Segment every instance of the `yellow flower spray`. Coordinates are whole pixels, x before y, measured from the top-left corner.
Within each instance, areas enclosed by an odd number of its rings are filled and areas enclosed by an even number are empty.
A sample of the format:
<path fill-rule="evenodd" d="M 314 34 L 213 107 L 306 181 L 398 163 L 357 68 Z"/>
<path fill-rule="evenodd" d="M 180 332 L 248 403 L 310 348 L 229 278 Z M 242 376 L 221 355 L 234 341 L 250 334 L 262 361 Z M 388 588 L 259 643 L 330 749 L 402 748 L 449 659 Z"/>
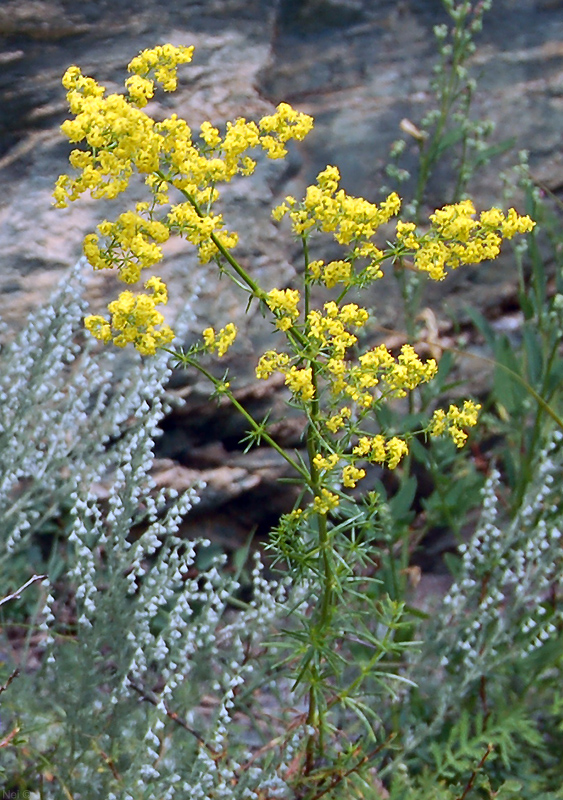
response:
<path fill-rule="evenodd" d="M 215 210 L 221 184 L 252 173 L 257 165 L 252 152 L 261 148 L 271 160 L 285 157 L 289 140 L 302 140 L 313 128 L 313 119 L 282 102 L 272 114 L 253 122 L 242 118 L 227 123 L 223 132 L 205 121 L 196 133 L 176 114 L 157 123 L 143 110 L 159 83 L 165 91 L 175 91 L 178 65 L 190 63 L 194 48 L 165 45 L 144 51 L 130 62 L 125 94 L 111 94 L 73 65 L 63 78 L 72 117 L 61 128 L 68 140 L 81 145 L 69 155 L 74 174 L 60 176 L 54 192 L 56 206 L 64 207 L 88 190 L 94 198 L 114 198 L 125 191 L 133 174 L 144 178 L 148 199 L 111 221 L 104 221 L 84 241 L 84 252 L 93 269 L 113 269 L 124 283 L 132 285 L 163 259 L 161 244 L 176 234 L 196 247 L 201 263 L 213 261 L 269 313 L 284 344 L 261 355 L 255 368 L 258 380 L 280 372 L 291 396 L 291 403 L 302 409 L 308 421 L 306 435 L 307 460 L 288 454 L 236 399 L 227 382 L 215 379 L 197 357 L 203 352 L 224 356 L 235 340 L 237 329 L 231 322 L 218 332 L 211 327 L 204 329 L 201 343 L 186 353 L 174 353 L 178 363 L 198 369 L 214 383 L 216 392 L 224 393 L 248 421 L 250 442 L 266 441 L 291 464 L 304 487 L 303 503 L 281 521 L 278 536 L 291 566 L 299 561 L 323 576 L 323 591 L 310 632 L 309 647 L 297 671 L 297 681 L 308 686 L 308 723 L 315 731 L 308 743 L 305 772 L 311 770 L 315 754 L 322 749 L 323 722 L 329 690 L 321 678 L 328 663 L 318 642 L 329 639 L 336 607 L 346 599 L 345 562 L 334 539 L 342 506 L 373 463 L 395 470 L 409 451 L 408 437 L 373 430 L 377 410 L 393 399 L 404 397 L 434 378 L 438 367 L 434 358 L 423 362 L 412 345 L 404 345 L 396 355 L 380 344 L 358 353 L 358 332 L 370 325 L 369 311 L 346 299 L 348 294 L 382 278 L 385 265 L 406 257 L 432 280 L 442 281 L 451 270 L 498 257 L 502 241 L 531 230 L 535 222 L 511 209 L 506 215 L 495 207 L 478 215 L 470 199 L 436 210 L 422 232 L 414 223 L 395 222 L 395 242 L 384 247 L 376 242 L 380 227 L 398 215 L 402 201 L 394 192 L 377 204 L 349 195 L 341 188 L 339 170 L 331 165 L 320 173 L 301 201 L 289 196 L 271 212 L 280 224 L 286 216 L 293 234 L 302 241 L 304 266 L 302 287 L 263 290 L 232 252 L 239 240 Z M 146 295 L 124 291 L 109 307 L 110 317 L 88 316 L 84 324 L 97 339 L 123 347 L 130 343 L 144 356 L 168 346 L 175 336 L 156 307 L 167 303 L 166 285 L 156 275 L 145 280 Z M 466 442 L 468 429 L 476 425 L 479 405 L 467 399 L 462 406 L 436 411 L 422 432 L 430 436 L 449 435 L 459 448 Z M 343 249 L 342 257 L 327 263 L 309 260 L 309 239 L 319 234 L 329 235 Z M 335 291 L 334 299 L 315 306 L 314 286 Z"/>

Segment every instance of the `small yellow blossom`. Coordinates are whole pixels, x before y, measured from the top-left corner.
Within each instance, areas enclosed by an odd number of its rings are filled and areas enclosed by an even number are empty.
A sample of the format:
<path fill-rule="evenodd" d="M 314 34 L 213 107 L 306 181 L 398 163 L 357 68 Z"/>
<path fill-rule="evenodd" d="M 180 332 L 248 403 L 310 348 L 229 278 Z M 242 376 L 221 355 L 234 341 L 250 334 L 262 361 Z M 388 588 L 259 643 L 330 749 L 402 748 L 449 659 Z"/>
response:
<path fill-rule="evenodd" d="M 325 488 L 323 488 L 320 495 L 315 496 L 313 503 L 313 509 L 315 512 L 324 516 L 334 509 L 338 507 L 339 503 L 339 497 Z"/>
<path fill-rule="evenodd" d="M 208 146 L 212 148 L 217 148 L 221 142 L 221 137 L 218 129 L 213 126 L 207 121 L 205 121 L 200 125 L 201 137 Z"/>
<path fill-rule="evenodd" d="M 442 409 L 437 409 L 434 413 L 427 428 L 429 435 L 434 436 L 439 436 L 445 434 L 449 434 L 458 448 L 463 446 L 468 438 L 468 433 L 463 429 L 473 427 L 477 424 L 479 411 L 481 406 L 470 400 L 466 400 L 461 408 L 451 404 L 447 412 Z"/>
<path fill-rule="evenodd" d="M 328 429 L 333 433 L 337 433 L 340 429 L 344 427 L 345 421 L 351 417 L 351 408 L 344 406 L 338 413 L 331 416 L 326 420 L 325 424 Z"/>
<path fill-rule="evenodd" d="M 259 379 L 268 379 L 274 372 L 279 371 L 285 372 L 290 360 L 289 356 L 285 353 L 278 353 L 273 350 L 265 352 L 260 358 L 256 370 L 256 377 Z"/>
<path fill-rule="evenodd" d="M 107 320 L 103 317 L 98 315 L 90 315 L 84 318 L 84 326 L 94 337 L 103 342 L 107 343 L 112 340 L 112 335 L 111 326 Z"/>
<path fill-rule="evenodd" d="M 270 159 L 282 158 L 288 153 L 284 145 L 291 139 L 301 141 L 310 131 L 313 127 L 313 118 L 294 109 L 286 103 L 280 103 L 274 114 L 265 116 L 259 121 L 260 143 Z"/>
<path fill-rule="evenodd" d="M 154 83 L 153 81 L 138 75 L 133 75 L 126 80 L 125 84 L 132 102 L 139 108 L 143 108 L 154 95 Z"/>
<path fill-rule="evenodd" d="M 327 288 L 332 288 L 339 283 L 349 284 L 352 273 L 351 263 L 341 260 L 329 262 L 324 268 L 322 274 L 322 279 Z"/>
<path fill-rule="evenodd" d="M 523 234 L 534 229 L 536 223 L 528 216 L 519 216 L 514 208 L 510 208 L 506 219 L 501 225 L 501 232 L 503 237 L 510 240 L 517 233 Z"/>
<path fill-rule="evenodd" d="M 167 44 L 150 49 L 144 50 L 128 64 L 128 72 L 144 78 L 148 75 L 154 75 L 155 80 L 161 84 L 165 91 L 174 91 L 177 87 L 177 68 L 179 64 L 189 63 L 192 59 L 194 47 L 176 47 L 170 44 Z"/>
<path fill-rule="evenodd" d="M 387 459 L 387 464 L 390 469 L 395 469 L 403 457 L 407 455 L 409 451 L 407 443 L 403 440 L 397 437 L 393 437 L 386 443 Z"/>
<path fill-rule="evenodd" d="M 329 471 L 333 469 L 337 465 L 339 460 L 339 455 L 332 453 L 328 457 L 324 457 L 320 454 L 315 455 L 313 459 L 313 463 L 317 470 L 322 471 Z"/>
<path fill-rule="evenodd" d="M 158 246 L 169 238 L 169 230 L 164 224 L 156 220 L 147 220 L 132 211 L 126 211 L 117 218 L 115 222 L 104 221 L 98 225 L 99 234 L 109 241 L 106 247 L 99 245 L 100 239 L 97 234 L 90 234 L 85 237 L 83 248 L 85 255 L 94 269 L 117 267 L 119 279 L 126 283 L 134 283 L 139 279 L 142 269 L 152 267 L 162 259 L 162 249 Z"/>
<path fill-rule="evenodd" d="M 285 382 L 295 396 L 299 396 L 305 402 L 312 400 L 315 395 L 314 387 L 312 381 L 312 368 L 298 368 L 292 365 L 285 375 Z"/>
<path fill-rule="evenodd" d="M 216 334 L 214 328 L 210 327 L 206 328 L 202 333 L 205 347 L 211 352 L 216 351 L 220 358 L 224 355 L 236 339 L 237 329 L 233 323 L 229 323 Z"/>
<path fill-rule="evenodd" d="M 387 441 L 383 435 L 379 434 L 372 437 L 364 436 L 359 439 L 358 443 L 353 449 L 353 454 L 358 457 L 371 462 L 381 464 L 386 463 L 390 469 L 396 468 L 403 457 L 409 452 L 407 443 L 398 437 L 393 437 Z"/>
<path fill-rule="evenodd" d="M 393 393 L 398 397 L 405 396 L 406 392 L 415 388 L 421 384 L 429 381 L 436 375 L 438 367 L 435 359 L 430 359 L 426 362 L 422 362 L 411 345 L 403 345 L 397 360 L 385 375 L 385 381 Z"/>
<path fill-rule="evenodd" d="M 164 317 L 154 306 L 167 303 L 167 293 L 165 284 L 156 276 L 145 282 L 145 287 L 151 291 L 151 295 L 145 294 L 135 295 L 129 291 L 122 292 L 117 299 L 108 305 L 111 316 L 111 323 L 100 316 L 88 316 L 85 320 L 85 327 L 98 339 L 106 343 L 110 341 L 120 347 L 124 347 L 131 342 L 142 355 L 154 355 L 157 348 L 167 345 L 174 337 L 174 332 L 164 323 Z"/>
<path fill-rule="evenodd" d="M 315 260 L 310 262 L 308 266 L 308 270 L 310 277 L 314 280 L 320 280 L 322 275 L 323 270 L 324 262 L 323 260 Z"/>
<path fill-rule="evenodd" d="M 285 290 L 274 289 L 267 293 L 266 303 L 269 307 L 276 315 L 277 319 L 276 326 L 281 330 L 288 330 L 299 316 L 299 311 L 298 306 L 300 299 L 300 294 L 298 290 L 285 289 Z"/>
<path fill-rule="evenodd" d="M 412 250 L 416 250 L 421 246 L 415 232 L 416 230 L 416 225 L 411 222 L 398 221 L 396 224 L 396 232 L 397 240 L 403 244 L 406 247 Z"/>
<path fill-rule="evenodd" d="M 355 488 L 357 482 L 365 477 L 366 473 L 364 469 L 359 469 L 352 465 L 348 465 L 343 468 L 342 475 L 342 479 L 343 485 L 347 488 Z"/>

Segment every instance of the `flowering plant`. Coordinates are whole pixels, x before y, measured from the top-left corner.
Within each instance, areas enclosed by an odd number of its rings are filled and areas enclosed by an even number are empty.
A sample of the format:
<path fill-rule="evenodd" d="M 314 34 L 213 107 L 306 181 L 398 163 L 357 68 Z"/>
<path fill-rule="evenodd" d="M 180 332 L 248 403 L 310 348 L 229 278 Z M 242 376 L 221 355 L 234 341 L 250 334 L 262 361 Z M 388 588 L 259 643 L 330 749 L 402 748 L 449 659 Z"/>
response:
<path fill-rule="evenodd" d="M 375 242 L 383 225 L 388 229 L 402 208 L 399 196 L 393 192 L 378 205 L 350 195 L 340 187 L 339 169 L 328 165 L 300 200 L 288 196 L 271 214 L 281 224 L 288 220 L 293 235 L 302 243 L 303 267 L 299 288 L 263 288 L 234 253 L 239 236 L 226 228 L 222 215 L 216 212 L 221 184 L 252 173 L 257 165 L 253 152 L 261 148 L 271 160 L 285 157 L 289 140 L 302 140 L 314 126 L 312 118 L 284 103 L 258 121 L 234 120 L 221 131 L 205 121 L 196 135 L 176 114 L 157 123 L 143 110 L 159 83 L 166 92 L 176 89 L 178 66 L 192 61 L 193 48 L 166 45 L 144 51 L 130 62 L 125 94 L 109 94 L 93 79 L 71 66 L 63 80 L 73 118 L 62 125 L 63 134 L 81 147 L 73 150 L 69 160 L 76 173 L 59 177 L 54 195 L 57 207 L 64 207 L 88 190 L 94 198 L 115 198 L 126 190 L 134 173 L 144 177 L 148 198 L 112 221 L 104 221 L 84 241 L 84 252 L 93 269 L 114 269 L 125 284 L 133 284 L 163 259 L 162 243 L 175 234 L 196 246 L 201 263 L 213 262 L 248 295 L 248 308 L 258 305 L 279 333 L 280 345 L 260 355 L 255 372 L 259 380 L 281 373 L 293 404 L 306 416 L 306 458 L 285 451 L 268 430 L 267 422 L 254 419 L 235 397 L 228 381 L 215 378 L 201 362 L 201 353 L 224 355 L 237 339 L 233 321 L 219 331 L 207 326 L 199 343 L 187 351 L 168 349 L 175 336 L 157 307 L 167 304 L 167 286 L 155 275 L 144 281 L 145 293 L 122 292 L 109 306 L 110 317 L 88 315 L 84 325 L 96 338 L 122 347 L 131 344 L 144 356 L 166 349 L 179 365 L 197 368 L 248 420 L 250 444 L 264 442 L 277 450 L 292 467 L 303 489 L 294 509 L 282 518 L 272 537 L 272 547 L 298 580 L 321 576 L 322 591 L 315 608 L 287 636 L 295 644 L 288 662 L 307 697 L 308 740 L 302 774 L 310 777 L 325 749 L 331 714 L 336 707 L 353 711 L 373 725 L 376 712 L 365 700 L 366 684 L 395 672 L 392 658 L 409 644 L 397 631 L 402 630 L 404 606 L 386 598 L 374 579 L 373 548 L 380 506 L 374 492 L 359 500 L 351 494 L 373 464 L 395 469 L 409 453 L 409 434 L 379 429 L 377 412 L 395 399 L 405 397 L 436 376 L 438 365 L 433 358 L 423 361 L 410 343 L 394 354 L 382 343 L 358 352 L 359 332 L 370 328 L 370 313 L 349 298 L 382 278 L 386 265 L 409 263 L 412 269 L 440 282 L 452 270 L 498 257 L 502 241 L 531 230 L 535 222 L 511 209 L 506 215 L 496 207 L 478 214 L 469 199 L 436 210 L 422 229 L 411 222 L 395 221 L 394 241 L 383 248 Z M 449 436 L 461 448 L 478 419 L 479 404 L 469 400 L 436 411 L 418 433 L 425 436 Z M 310 240 L 321 234 L 330 235 L 342 249 L 341 258 L 328 262 L 310 259 Z M 344 681 L 341 654 L 359 639 L 370 652 Z M 362 597 L 353 619 L 346 616 L 348 599 Z M 333 291 L 333 300 L 318 302 L 319 289 Z"/>

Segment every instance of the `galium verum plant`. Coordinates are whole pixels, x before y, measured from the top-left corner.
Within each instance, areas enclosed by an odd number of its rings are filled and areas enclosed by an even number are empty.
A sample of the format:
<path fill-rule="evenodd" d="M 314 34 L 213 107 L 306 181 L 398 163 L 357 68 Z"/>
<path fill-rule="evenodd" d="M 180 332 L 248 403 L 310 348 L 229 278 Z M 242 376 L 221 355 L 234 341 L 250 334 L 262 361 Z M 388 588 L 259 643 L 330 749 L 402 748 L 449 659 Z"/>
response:
<path fill-rule="evenodd" d="M 148 198 L 112 221 L 105 220 L 84 241 L 84 252 L 93 269 L 113 269 L 124 283 L 134 285 L 163 259 L 162 244 L 172 236 L 180 236 L 197 248 L 201 263 L 213 262 L 248 295 L 248 308 L 258 306 L 279 333 L 280 345 L 260 355 L 255 372 L 260 380 L 281 372 L 293 404 L 306 415 L 306 460 L 284 451 L 270 434 L 266 423 L 253 419 L 235 397 L 227 380 L 214 377 L 201 361 L 202 353 L 224 355 L 236 339 L 236 324 L 204 329 L 201 342 L 188 350 L 168 349 L 175 336 L 158 307 L 167 304 L 167 285 L 154 274 L 143 281 L 145 293 L 122 292 L 109 306 L 110 316 L 88 315 L 84 324 L 97 339 L 123 347 L 130 344 L 147 357 L 164 348 L 183 366 L 196 368 L 211 381 L 217 395 L 226 395 L 248 422 L 250 444 L 264 442 L 284 455 L 304 488 L 298 505 L 281 519 L 272 543 L 296 578 L 320 575 L 322 589 L 316 606 L 296 634 L 295 681 L 307 695 L 309 735 L 304 773 L 308 775 L 325 747 L 330 711 L 341 703 L 351 708 L 370 672 L 393 651 L 393 632 L 402 620 L 400 604 L 387 614 L 367 591 L 364 615 L 357 618 L 354 630 L 370 642 L 375 654 L 342 686 L 342 664 L 336 654 L 353 635 L 343 616 L 348 598 L 359 596 L 377 514 L 377 498 L 369 494 L 363 502 L 351 502 L 349 494 L 364 477 L 370 463 L 395 469 L 409 452 L 409 436 L 377 429 L 374 415 L 380 407 L 406 395 L 436 376 L 436 360 L 421 361 L 413 346 L 405 344 L 396 355 L 381 343 L 358 353 L 358 332 L 369 327 L 370 313 L 348 297 L 382 279 L 385 266 L 409 257 L 417 271 L 439 282 L 453 269 L 497 258 L 502 241 L 531 230 L 535 222 L 511 209 L 506 214 L 496 207 L 478 214 L 468 198 L 435 211 L 423 227 L 397 220 L 392 238 L 388 232 L 402 204 L 398 194 L 392 193 L 378 205 L 350 195 L 341 187 L 338 168 L 327 165 L 300 200 L 289 196 L 271 212 L 274 219 L 289 227 L 302 246 L 303 268 L 299 288 L 276 287 L 268 290 L 256 282 L 251 267 L 240 262 L 234 253 L 238 239 L 216 210 L 221 184 L 252 173 L 258 164 L 252 153 L 261 148 L 271 160 L 285 157 L 289 140 L 302 140 L 313 127 L 313 119 L 284 103 L 256 122 L 240 118 L 220 130 L 205 121 L 196 133 L 176 114 L 157 123 L 143 110 L 159 83 L 166 92 L 176 89 L 178 66 L 192 61 L 193 48 L 167 45 L 144 51 L 130 62 L 125 94 L 111 94 L 73 65 L 63 77 L 72 116 L 61 128 L 70 141 L 81 145 L 69 155 L 74 174 L 60 176 L 55 191 L 55 203 L 62 208 L 88 190 L 94 198 L 112 199 L 124 192 L 135 174 L 143 178 Z M 451 437 L 460 448 L 477 420 L 479 405 L 468 399 L 458 406 L 436 410 L 419 434 Z M 327 263 L 309 258 L 310 240 L 322 233 L 331 236 L 342 249 L 341 258 Z M 333 291 L 333 299 L 316 303 L 317 286 Z M 383 247 L 375 241 L 383 225 L 392 241 Z M 373 621 L 385 617 L 384 633 L 373 634 Z"/>

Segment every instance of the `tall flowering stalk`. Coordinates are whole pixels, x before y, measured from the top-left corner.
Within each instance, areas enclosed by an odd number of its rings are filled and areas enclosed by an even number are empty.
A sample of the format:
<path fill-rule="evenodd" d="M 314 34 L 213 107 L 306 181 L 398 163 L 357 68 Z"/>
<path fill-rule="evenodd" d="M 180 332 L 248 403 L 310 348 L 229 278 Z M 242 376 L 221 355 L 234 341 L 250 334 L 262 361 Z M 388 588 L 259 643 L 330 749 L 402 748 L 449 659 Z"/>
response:
<path fill-rule="evenodd" d="M 166 45 L 142 52 L 130 63 L 125 95 L 111 93 L 72 66 L 63 77 L 73 118 L 61 126 L 69 141 L 82 144 L 69 155 L 75 174 L 60 176 L 55 191 L 56 205 L 62 208 L 88 190 L 94 198 L 114 198 L 125 191 L 133 174 L 144 177 L 148 198 L 112 221 L 104 221 L 84 240 L 85 255 L 94 269 L 113 269 L 125 284 L 135 284 L 163 259 L 162 244 L 173 234 L 196 246 L 201 263 L 213 262 L 239 286 L 271 319 L 281 345 L 262 354 L 255 369 L 258 380 L 281 373 L 293 404 L 306 415 L 306 459 L 283 450 L 268 431 L 267 424 L 254 419 L 234 396 L 228 381 L 215 379 L 199 360 L 202 353 L 224 355 L 236 339 L 236 324 L 204 329 L 201 342 L 186 352 L 170 350 L 179 364 L 197 369 L 247 418 L 250 442 L 266 441 L 290 463 L 303 487 L 301 499 L 273 533 L 272 546 L 299 579 L 321 575 L 323 589 L 313 613 L 299 621 L 291 662 L 296 682 L 307 691 L 309 737 L 302 774 L 310 777 L 326 747 L 329 713 L 338 703 L 367 717 L 374 711 L 359 699 L 365 682 L 389 672 L 388 659 L 405 645 L 395 639 L 404 609 L 364 591 L 370 544 L 377 515 L 377 498 L 368 493 L 364 501 L 351 502 L 350 495 L 373 463 L 394 470 L 409 451 L 409 436 L 377 429 L 375 412 L 396 398 L 406 397 L 437 374 L 436 360 L 422 361 L 412 345 L 405 344 L 396 355 L 383 344 L 359 352 L 359 332 L 369 327 L 370 313 L 347 297 L 383 278 L 385 266 L 410 259 L 413 269 L 438 282 L 459 267 L 497 258 L 503 240 L 533 229 L 531 218 L 493 208 L 478 215 L 470 199 L 436 210 L 423 230 L 412 223 L 396 221 L 394 241 L 383 248 L 376 242 L 382 225 L 389 226 L 400 210 L 401 198 L 393 192 L 378 205 L 344 192 L 337 167 L 328 166 L 306 190 L 303 200 L 288 196 L 271 214 L 282 225 L 288 219 L 293 234 L 301 241 L 304 267 L 299 288 L 263 289 L 234 254 L 239 235 L 227 229 L 222 215 L 216 211 L 220 184 L 253 173 L 257 163 L 252 154 L 261 148 L 271 160 L 285 157 L 289 140 L 302 140 L 314 126 L 312 118 L 283 103 L 256 122 L 238 118 L 221 131 L 205 121 L 196 134 L 176 114 L 157 123 L 142 110 L 160 83 L 166 92 L 176 89 L 178 65 L 192 61 L 193 48 Z M 175 336 L 156 307 L 167 303 L 166 285 L 153 275 L 143 282 L 148 294 L 125 291 L 109 305 L 110 317 L 88 316 L 84 323 L 96 338 L 123 347 L 130 343 L 144 356 L 169 347 Z M 450 436 L 459 448 L 466 442 L 467 430 L 476 424 L 479 405 L 468 399 L 461 405 L 437 410 L 419 434 Z M 372 655 L 345 681 L 339 654 L 357 636 L 373 648 Z M 342 249 L 341 258 L 328 262 L 309 259 L 311 238 L 328 234 Z M 353 626 L 346 616 L 347 604 L 362 598 Z M 316 286 L 333 291 L 333 299 L 318 304 Z"/>

